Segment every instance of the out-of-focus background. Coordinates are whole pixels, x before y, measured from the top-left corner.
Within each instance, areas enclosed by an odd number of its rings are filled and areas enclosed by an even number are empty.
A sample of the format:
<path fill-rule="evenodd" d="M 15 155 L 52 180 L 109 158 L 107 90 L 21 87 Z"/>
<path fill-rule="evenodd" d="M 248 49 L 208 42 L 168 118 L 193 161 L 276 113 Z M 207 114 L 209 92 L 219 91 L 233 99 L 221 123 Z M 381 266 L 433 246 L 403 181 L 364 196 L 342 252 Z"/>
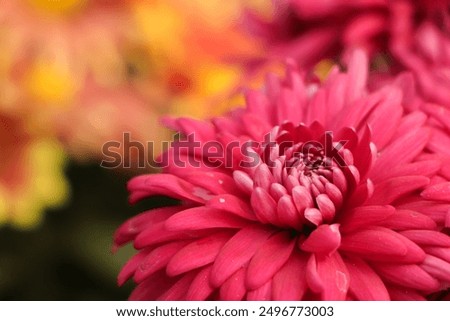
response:
<path fill-rule="evenodd" d="M 134 207 L 127 205 L 126 181 L 138 173 L 152 172 L 152 168 L 137 168 L 136 154 L 131 155 L 131 168 L 106 169 L 99 165 L 105 158 L 101 151 L 106 142 L 116 141 L 123 145 L 123 134 L 128 132 L 132 141 L 154 142 L 154 150 L 146 150 L 147 155 L 159 153 L 162 141 L 169 141 L 173 135 L 160 125 L 159 118 L 165 115 L 204 118 L 222 113 L 240 102 L 239 90 L 244 79 L 239 63 L 261 55 L 261 48 L 241 30 L 242 16 L 245 8 L 260 10 L 263 15 L 270 11 L 269 0 L 38 0 L 0 0 L 0 300 L 121 300 L 127 298 L 131 285 L 119 289 L 116 284 L 116 276 L 122 265 L 134 252 L 130 246 L 112 255 L 111 248 L 113 231 L 125 220 L 143 210 L 166 203 L 170 200 L 156 198 Z M 116 155 L 126 156 L 127 152 L 121 146 L 115 150 Z"/>

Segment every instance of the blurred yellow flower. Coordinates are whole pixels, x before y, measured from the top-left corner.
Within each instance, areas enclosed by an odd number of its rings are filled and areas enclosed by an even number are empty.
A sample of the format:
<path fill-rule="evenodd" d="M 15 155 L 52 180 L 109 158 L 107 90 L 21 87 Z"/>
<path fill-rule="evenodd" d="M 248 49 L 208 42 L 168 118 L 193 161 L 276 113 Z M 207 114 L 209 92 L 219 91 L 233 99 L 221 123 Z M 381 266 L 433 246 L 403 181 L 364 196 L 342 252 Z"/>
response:
<path fill-rule="evenodd" d="M 0 149 L 3 153 L 0 168 L 0 220 L 22 228 L 38 223 L 45 208 L 59 204 L 66 198 L 67 188 L 63 174 L 64 152 L 76 160 L 101 160 L 103 146 L 110 141 L 122 142 L 125 133 L 146 146 L 149 141 L 153 142 L 154 150 L 147 150 L 148 156 L 161 153 L 161 141 L 169 141 L 173 135 L 159 124 L 159 118 L 164 115 L 182 115 L 203 118 L 221 114 L 240 102 L 242 98 L 237 94 L 242 78 L 242 70 L 236 63 L 246 57 L 254 57 L 260 49 L 239 28 L 243 6 L 257 6 L 264 0 L 207 0 L 131 0 L 121 1 L 99 0 L 23 0 L 2 2 L 0 13 L 0 114 L 3 128 L 0 139 Z M 8 153 L 15 154 L 14 158 L 7 157 Z M 138 163 L 134 154 L 132 161 Z M 19 125 L 12 127 L 11 122 Z"/>
<path fill-rule="evenodd" d="M 0 224 L 10 224 L 19 228 L 29 228 L 40 223 L 45 209 L 59 206 L 67 199 L 69 189 L 64 176 L 65 155 L 59 143 L 52 139 L 44 137 L 34 137 L 25 131 L 24 124 L 21 120 L 2 115 L 0 115 L 0 143 L 1 147 L 0 162 Z"/>

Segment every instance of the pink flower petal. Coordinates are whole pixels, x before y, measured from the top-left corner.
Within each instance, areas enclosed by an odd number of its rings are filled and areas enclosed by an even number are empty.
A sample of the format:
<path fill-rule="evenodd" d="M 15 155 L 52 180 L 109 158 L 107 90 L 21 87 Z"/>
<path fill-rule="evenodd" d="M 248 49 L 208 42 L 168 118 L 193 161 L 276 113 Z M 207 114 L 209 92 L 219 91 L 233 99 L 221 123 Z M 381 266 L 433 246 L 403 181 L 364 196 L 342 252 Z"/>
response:
<path fill-rule="evenodd" d="M 173 285 L 170 288 L 157 298 L 158 301 L 179 301 L 184 299 L 191 284 L 196 275 L 195 271 L 190 273 L 186 274 Z"/>
<path fill-rule="evenodd" d="M 401 234 L 409 239 L 414 242 L 420 245 L 430 245 L 444 247 L 450 247 L 450 237 L 444 234 L 437 231 L 423 230 L 409 230 L 400 232 Z"/>
<path fill-rule="evenodd" d="M 250 177 L 249 175 L 242 171 L 237 170 L 233 172 L 233 177 L 239 189 L 248 195 L 251 195 L 253 190 L 253 185 L 254 185 L 253 181 Z"/>
<path fill-rule="evenodd" d="M 268 191 L 270 187 L 275 181 L 269 168 L 264 162 L 263 164 L 259 165 L 256 170 L 253 178 L 255 187 L 260 187 L 265 190 Z"/>
<path fill-rule="evenodd" d="M 246 268 L 240 268 L 227 279 L 222 285 L 220 289 L 220 299 L 226 301 L 237 301 L 241 300 L 246 296 L 247 290 L 245 284 Z"/>
<path fill-rule="evenodd" d="M 187 231 L 168 231 L 165 227 L 165 222 L 161 222 L 147 228 L 136 237 L 134 243 L 134 247 L 137 249 L 141 249 L 146 247 L 151 246 L 165 242 L 171 241 L 186 240 L 193 239 L 205 236 L 211 234 L 211 230 Z"/>
<path fill-rule="evenodd" d="M 389 293 L 392 301 L 426 301 L 426 298 L 415 291 L 412 290 L 408 288 L 404 288 L 391 286 L 389 288 Z"/>
<path fill-rule="evenodd" d="M 435 291 L 439 289 L 440 283 L 434 278 L 417 265 L 401 265 L 385 264 L 381 264 L 376 266 L 377 272 L 385 279 L 395 284 L 397 284 L 403 287 L 429 292 Z"/>
<path fill-rule="evenodd" d="M 278 202 L 277 207 L 277 211 L 278 221 L 284 226 L 291 227 L 296 229 L 300 229 L 301 225 L 302 225 L 304 220 L 298 213 L 294 203 L 291 196 L 285 194 Z"/>
<path fill-rule="evenodd" d="M 343 197 L 342 193 L 337 186 L 331 183 L 327 182 L 325 185 L 325 191 L 326 193 L 330 199 L 334 204 L 335 208 L 339 208 L 342 205 L 343 201 Z"/>
<path fill-rule="evenodd" d="M 383 282 L 377 274 L 372 269 L 369 265 L 362 260 L 358 259 L 352 259 L 346 258 L 346 264 L 350 277 L 350 282 L 349 291 L 354 295 L 357 300 L 368 301 L 380 300 L 381 301 L 390 300 L 388 292 Z"/>
<path fill-rule="evenodd" d="M 328 255 L 333 253 L 337 250 L 340 245 L 341 240 L 341 236 L 339 230 L 339 224 L 335 224 L 331 225 L 323 224 L 313 231 L 309 236 L 300 246 L 303 251 L 316 253 L 319 254 L 326 254 Z"/>
<path fill-rule="evenodd" d="M 138 284 L 136 288 L 132 292 L 129 297 L 129 301 L 143 301 L 147 300 L 151 301 L 156 300 L 159 296 L 173 285 L 178 279 L 168 278 L 163 269 L 142 282 Z"/>
<path fill-rule="evenodd" d="M 447 182 L 427 187 L 420 195 L 426 199 L 429 199 L 450 202 L 450 183 Z"/>
<path fill-rule="evenodd" d="M 135 282 L 139 283 L 141 282 L 157 271 L 164 268 L 173 256 L 188 243 L 185 241 L 181 241 L 179 242 L 174 242 L 168 243 L 154 249 L 146 256 L 142 259 L 139 265 L 136 270 L 134 277 Z"/>
<path fill-rule="evenodd" d="M 326 194 L 320 194 L 315 198 L 318 207 L 322 214 L 324 222 L 328 222 L 332 221 L 335 215 L 336 211 L 334 204 Z"/>
<path fill-rule="evenodd" d="M 434 175 L 440 170 L 441 166 L 441 162 L 434 160 L 424 160 L 426 161 L 421 161 L 408 164 L 404 164 L 400 166 L 395 167 L 381 173 L 377 173 L 377 180 L 380 181 L 390 178 L 402 176 L 414 176 L 421 175 L 429 177 Z"/>
<path fill-rule="evenodd" d="M 247 202 L 244 201 L 238 197 L 230 194 L 222 194 L 212 198 L 207 202 L 206 207 L 228 212 L 249 220 L 256 221 L 256 217 Z"/>
<path fill-rule="evenodd" d="M 163 195 L 178 199 L 188 200 L 200 203 L 204 203 L 205 199 L 196 195 L 195 194 L 195 186 L 190 183 L 171 174 L 152 174 L 150 175 L 144 175 L 131 179 L 128 184 L 128 188 L 131 192 L 130 199 L 130 203 L 135 203 L 144 197 L 147 197 L 155 195 Z M 145 192 L 145 196 L 141 194 Z"/>
<path fill-rule="evenodd" d="M 133 276 L 137 268 L 141 263 L 141 262 L 149 253 L 148 249 L 147 251 L 143 251 L 139 252 L 132 257 L 122 268 L 118 276 L 118 285 L 121 286 L 128 280 Z"/>
<path fill-rule="evenodd" d="M 210 285 L 209 279 L 212 267 L 213 266 L 209 265 L 201 270 L 197 274 L 190 285 L 185 297 L 186 301 L 203 301 L 207 299 L 211 295 L 215 289 Z"/>
<path fill-rule="evenodd" d="M 400 165 L 409 163 L 421 152 L 422 152 L 429 140 L 430 135 L 429 130 L 419 128 L 413 132 L 409 132 L 384 148 L 371 171 L 374 175 L 371 178 L 376 182 L 378 182 L 375 174 L 379 172 L 382 173 L 387 169 L 394 168 Z"/>
<path fill-rule="evenodd" d="M 276 213 L 277 205 L 273 199 L 268 192 L 260 187 L 256 187 L 253 192 L 251 198 L 251 204 L 257 218 L 263 223 L 270 223 L 274 224 L 278 223 L 277 212 Z"/>
<path fill-rule="evenodd" d="M 270 280 L 267 282 L 259 288 L 248 292 L 247 295 L 247 300 L 250 301 L 267 301 L 271 300 L 272 284 L 272 280 Z"/>
<path fill-rule="evenodd" d="M 214 263 L 211 278 L 211 284 L 216 287 L 220 287 L 223 283 L 226 280 L 235 272 L 251 259 L 258 250 L 264 243 L 266 240 L 273 232 L 272 230 L 267 228 L 256 225 L 243 228 L 228 241 L 219 253 Z"/>
<path fill-rule="evenodd" d="M 350 281 L 348 271 L 339 254 L 336 252 L 329 256 L 319 255 L 311 255 L 315 256 L 316 266 L 316 272 L 315 272 L 317 280 L 312 283 L 311 277 L 308 277 L 308 272 L 307 273 L 307 280 L 310 287 L 316 282 L 319 287 L 315 285 L 311 288 L 314 292 L 320 289 L 320 295 L 321 300 L 329 301 L 344 300 L 346 299 Z M 313 266 L 308 262 L 308 266 L 307 271 Z M 319 288 L 322 284 L 322 289 Z"/>
<path fill-rule="evenodd" d="M 421 268 L 427 272 L 432 276 L 440 280 L 450 283 L 450 263 L 431 255 L 427 255 L 422 264 L 421 263 Z"/>
<path fill-rule="evenodd" d="M 205 189 L 210 192 L 214 195 L 225 194 L 232 194 L 236 193 L 236 186 L 235 182 L 232 177 L 228 174 L 215 171 L 197 171 L 187 175 L 183 175 L 183 178 L 194 185 Z"/>
<path fill-rule="evenodd" d="M 376 185 L 375 186 L 375 190 L 372 198 L 368 200 L 368 205 L 386 205 L 390 204 L 402 196 L 409 193 L 421 188 L 429 184 L 430 180 L 426 177 L 422 176 L 405 176 L 401 177 L 398 177 L 386 180 Z"/>
<path fill-rule="evenodd" d="M 308 208 L 304 211 L 304 215 L 307 220 L 317 226 L 318 226 L 323 222 L 323 218 L 322 214 L 318 209 L 314 208 Z"/>
<path fill-rule="evenodd" d="M 394 215 L 387 218 L 383 221 L 381 225 L 385 227 L 390 229 L 399 231 L 400 230 L 420 229 L 429 230 L 435 230 L 437 227 L 436 223 L 429 217 L 418 212 L 407 210 L 396 210 Z"/>
<path fill-rule="evenodd" d="M 217 255 L 224 245 L 231 237 L 233 233 L 227 232 L 219 232 L 201 239 L 196 240 L 184 247 L 171 257 L 170 261 L 168 262 L 166 271 L 169 276 L 174 276 L 206 265 L 213 262 Z"/>
<path fill-rule="evenodd" d="M 172 215 L 187 208 L 183 206 L 173 206 L 171 207 L 166 207 L 150 210 L 142 213 L 126 221 L 117 229 L 114 235 L 114 242 L 116 246 L 120 246 L 127 243 L 132 240 L 141 232 L 148 226 L 161 222 L 165 220 Z"/>
<path fill-rule="evenodd" d="M 309 191 L 303 186 L 297 186 L 292 189 L 292 197 L 295 205 L 299 213 L 303 213 L 304 210 L 309 207 L 313 207 L 314 202 Z"/>
<path fill-rule="evenodd" d="M 363 227 L 367 227 L 371 226 L 376 225 L 384 221 L 395 213 L 395 208 L 389 205 L 381 206 L 371 205 L 373 206 L 366 206 L 358 207 L 348 212 L 343 213 L 341 221 L 341 230 L 346 233 L 359 230 Z"/>
<path fill-rule="evenodd" d="M 299 273 L 299 271 L 306 271 L 306 265 L 307 257 L 299 252 L 294 251 L 286 263 L 274 276 L 272 280 L 272 299 L 278 301 L 301 301 L 307 289 L 305 273 Z"/>
<path fill-rule="evenodd" d="M 278 183 L 275 183 L 271 185 L 269 191 L 270 191 L 270 195 L 274 198 L 275 201 L 277 201 L 284 196 L 288 194 L 286 188 L 282 185 Z"/>
<path fill-rule="evenodd" d="M 324 282 L 319 274 L 318 269 L 316 257 L 314 254 L 310 254 L 308 261 L 307 259 L 306 271 L 305 275 L 308 286 L 312 291 L 316 293 L 320 293 L 324 290 L 325 286 Z"/>
<path fill-rule="evenodd" d="M 286 262 L 289 258 L 295 245 L 295 239 L 292 239 L 287 232 L 282 232 L 272 236 L 262 244 L 259 250 L 258 250 L 250 261 L 247 269 L 246 282 L 247 289 L 254 290 L 260 287 L 273 277 L 273 276 Z"/>
<path fill-rule="evenodd" d="M 405 256 L 407 252 L 407 247 L 403 239 L 397 236 L 397 233 L 384 228 L 373 228 L 343 236 L 340 249 L 344 251 L 353 253 L 369 259 L 381 259 L 388 260 Z"/>
<path fill-rule="evenodd" d="M 199 230 L 211 228 L 237 228 L 242 227 L 248 224 L 248 221 L 236 216 L 232 215 L 228 212 L 206 207 L 195 207 L 180 212 L 172 216 L 166 220 L 165 225 L 168 231 L 178 231 Z"/>

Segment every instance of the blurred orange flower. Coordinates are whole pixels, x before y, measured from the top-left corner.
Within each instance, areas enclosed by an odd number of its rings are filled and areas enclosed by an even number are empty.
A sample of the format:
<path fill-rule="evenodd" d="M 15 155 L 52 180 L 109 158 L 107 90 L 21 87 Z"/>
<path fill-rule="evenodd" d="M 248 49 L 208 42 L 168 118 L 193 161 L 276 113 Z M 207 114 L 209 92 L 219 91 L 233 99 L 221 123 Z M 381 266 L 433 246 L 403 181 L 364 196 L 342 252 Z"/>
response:
<path fill-rule="evenodd" d="M 59 143 L 52 139 L 33 135 L 28 132 L 21 120 L 0 114 L 0 143 L 1 147 L 0 160 L 0 224 L 8 223 L 19 228 L 27 228 L 41 222 L 43 210 L 48 207 L 54 207 L 62 204 L 68 196 L 68 186 L 64 178 L 64 172 L 65 155 Z"/>

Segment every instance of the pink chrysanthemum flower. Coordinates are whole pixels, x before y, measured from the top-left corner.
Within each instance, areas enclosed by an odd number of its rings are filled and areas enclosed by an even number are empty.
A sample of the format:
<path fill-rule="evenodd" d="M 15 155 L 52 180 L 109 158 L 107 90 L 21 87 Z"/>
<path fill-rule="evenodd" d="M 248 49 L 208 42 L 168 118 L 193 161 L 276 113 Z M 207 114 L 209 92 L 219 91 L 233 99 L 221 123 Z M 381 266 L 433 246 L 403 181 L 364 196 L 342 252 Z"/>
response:
<path fill-rule="evenodd" d="M 119 276 L 119 285 L 132 277 L 138 285 L 130 296 L 131 300 L 421 300 L 427 295 L 447 288 L 450 281 L 450 237 L 440 231 L 449 224 L 448 183 L 434 184 L 442 167 L 439 157 L 425 150 L 431 136 L 423 113 L 415 112 L 405 115 L 402 107 L 403 91 L 394 85 L 372 92 L 366 90 L 367 56 L 355 51 L 346 74 L 334 67 L 324 84 L 312 83 L 291 65 L 284 80 L 269 76 L 264 90 L 247 92 L 247 107 L 207 122 L 184 119 L 169 121 L 184 136 L 194 138 L 202 148 L 188 151 L 179 147 L 187 142 L 182 140 L 172 146 L 162 159 L 170 160 L 163 173 L 136 177 L 129 184 L 132 203 L 156 195 L 163 195 L 180 200 L 180 205 L 149 210 L 125 222 L 116 232 L 114 245 L 119 246 L 132 241 L 138 252 L 124 267 Z"/>
<path fill-rule="evenodd" d="M 358 47 L 363 48 L 372 54 L 391 52 L 393 47 L 400 45 L 412 37 L 416 29 L 426 20 L 431 20 L 436 23 L 442 20 L 442 12 L 446 10 L 450 3 L 448 0 L 427 1 L 423 0 L 418 1 L 406 0 L 393 1 L 385 0 L 321 0 L 317 1 L 299 0 L 273 0 L 273 18 L 268 20 L 258 13 L 251 11 L 247 14 L 246 25 L 250 32 L 260 37 L 267 46 L 271 58 L 293 57 L 302 65 L 310 66 L 325 58 L 335 58 Z"/>

